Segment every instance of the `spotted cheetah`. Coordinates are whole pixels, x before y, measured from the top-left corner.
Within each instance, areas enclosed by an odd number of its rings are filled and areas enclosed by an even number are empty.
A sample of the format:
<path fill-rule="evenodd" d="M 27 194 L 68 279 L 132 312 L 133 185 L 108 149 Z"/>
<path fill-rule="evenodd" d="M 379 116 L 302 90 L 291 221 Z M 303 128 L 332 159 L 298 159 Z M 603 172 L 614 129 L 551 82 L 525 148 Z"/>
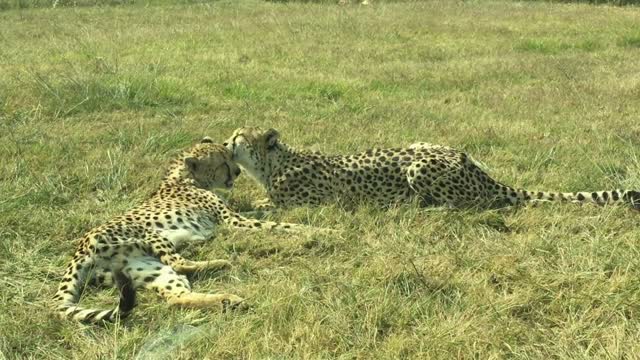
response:
<path fill-rule="evenodd" d="M 354 155 L 327 155 L 295 149 L 281 142 L 278 131 L 271 129 L 265 130 L 253 127 L 244 127 L 236 130 L 224 144 L 233 152 L 233 159 L 252 177 L 266 189 L 269 199 L 263 200 L 259 207 L 275 206 L 280 207 L 298 206 L 307 204 L 314 205 L 340 199 L 344 202 L 369 201 L 381 206 L 387 206 L 416 199 L 424 205 L 439 205 L 457 208 L 479 207 L 486 208 L 514 205 L 530 201 L 556 201 L 589 202 L 598 204 L 627 203 L 636 209 L 640 209 L 640 192 L 622 190 L 566 193 L 556 192 L 534 192 L 510 187 L 496 181 L 483 171 L 464 153 L 449 147 L 424 143 L 416 143 L 404 148 L 374 149 Z"/>
<path fill-rule="evenodd" d="M 141 287 L 151 289 L 167 300 L 169 304 L 190 307 L 237 307 L 244 299 L 232 294 L 207 294 L 192 292 L 184 273 L 208 269 L 219 270 L 231 265 L 227 260 L 194 261 L 183 258 L 175 249 L 180 243 L 206 240 L 211 236 L 216 224 L 223 223 L 239 229 L 280 229 L 286 231 L 298 231 L 305 228 L 301 225 L 248 219 L 231 210 L 222 199 L 209 190 L 215 188 L 231 188 L 241 169 L 231 160 L 231 152 L 219 144 L 214 144 L 210 138 L 205 138 L 199 143 L 185 151 L 172 162 L 158 190 L 143 204 L 118 217 L 90 231 L 81 239 L 74 256 L 67 268 L 54 299 L 57 305 L 57 312 L 63 317 L 85 322 L 113 321 L 117 318 L 127 316 L 135 304 L 135 289 Z M 78 305 L 78 299 L 85 280 L 93 280 L 99 284 L 116 284 L 120 290 L 121 300 L 118 308 L 108 310 L 87 309 Z"/>

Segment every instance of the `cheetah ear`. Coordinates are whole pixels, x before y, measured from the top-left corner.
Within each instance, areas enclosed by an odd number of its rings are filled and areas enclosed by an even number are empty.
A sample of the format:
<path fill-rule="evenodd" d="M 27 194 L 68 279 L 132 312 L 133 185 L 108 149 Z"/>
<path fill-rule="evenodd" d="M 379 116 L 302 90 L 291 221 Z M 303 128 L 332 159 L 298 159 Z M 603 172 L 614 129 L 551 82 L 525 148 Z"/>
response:
<path fill-rule="evenodd" d="M 208 136 L 205 136 L 205 137 L 201 139 L 200 143 L 212 143 L 214 142 L 213 139 Z"/>
<path fill-rule="evenodd" d="M 278 131 L 272 128 L 271 128 L 266 131 L 265 136 L 265 140 L 267 147 L 268 150 L 272 150 L 276 147 L 279 136 L 279 135 Z"/>
<path fill-rule="evenodd" d="M 197 171 L 199 163 L 199 161 L 197 158 L 193 157 L 189 157 L 184 159 L 187 168 L 191 173 L 195 173 Z"/>

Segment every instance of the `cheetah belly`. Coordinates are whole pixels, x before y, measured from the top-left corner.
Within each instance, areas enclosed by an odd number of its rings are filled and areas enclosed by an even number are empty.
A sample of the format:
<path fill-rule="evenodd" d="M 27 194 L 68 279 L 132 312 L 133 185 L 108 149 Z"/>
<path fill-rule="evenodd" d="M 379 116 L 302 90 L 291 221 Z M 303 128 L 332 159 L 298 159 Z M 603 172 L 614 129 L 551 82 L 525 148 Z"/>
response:
<path fill-rule="evenodd" d="M 94 270 L 90 273 L 89 277 L 94 280 L 96 285 L 101 286 L 110 286 L 112 283 L 111 272 L 115 269 L 124 267 L 133 258 L 143 256 L 147 256 L 147 252 L 143 250 L 142 241 L 136 238 L 130 238 L 115 244 L 105 251 L 100 253 L 96 258 L 93 267 Z"/>
<path fill-rule="evenodd" d="M 161 236 L 166 238 L 176 246 L 189 242 L 196 242 L 203 241 L 210 238 L 213 234 L 216 226 L 215 222 L 201 217 L 196 223 L 192 224 L 186 223 L 181 225 L 181 227 L 177 229 L 157 229 Z"/>

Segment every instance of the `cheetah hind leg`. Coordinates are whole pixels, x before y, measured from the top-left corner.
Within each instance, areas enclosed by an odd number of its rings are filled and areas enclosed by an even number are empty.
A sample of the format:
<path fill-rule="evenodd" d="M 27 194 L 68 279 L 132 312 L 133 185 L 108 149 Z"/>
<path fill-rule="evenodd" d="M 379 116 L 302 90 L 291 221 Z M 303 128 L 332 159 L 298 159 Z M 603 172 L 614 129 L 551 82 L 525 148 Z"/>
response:
<path fill-rule="evenodd" d="M 229 261 L 221 259 L 206 261 L 193 261 L 185 259 L 182 263 L 174 266 L 174 270 L 180 273 L 189 273 L 201 271 L 220 271 L 229 269 L 232 265 Z M 92 275 L 90 283 L 93 286 L 100 288 L 109 288 L 115 285 L 114 277 L 110 269 L 97 268 Z"/>
<path fill-rule="evenodd" d="M 190 293 L 184 293 L 178 296 L 171 296 L 167 298 L 170 305 L 191 308 L 217 308 L 223 312 L 230 310 L 240 310 L 248 308 L 244 299 L 238 296 L 231 294 L 209 294 L 189 292 Z"/>
<path fill-rule="evenodd" d="M 132 260 L 124 270 L 134 281 L 136 286 L 141 286 L 153 290 L 162 297 L 165 298 L 170 305 L 175 306 L 193 308 L 212 308 L 223 311 L 246 308 L 246 304 L 243 298 L 232 294 L 211 294 L 192 292 L 188 279 L 183 275 L 178 274 L 172 267 L 161 263 L 157 259 L 150 257 L 141 257 Z"/>
<path fill-rule="evenodd" d="M 212 260 L 204 261 L 193 261 L 184 259 L 184 261 L 179 264 L 174 265 L 173 267 L 177 272 L 182 273 L 187 273 L 199 271 L 205 271 L 209 270 L 214 271 L 219 271 L 227 269 L 231 267 L 231 262 L 221 259 Z"/>
<path fill-rule="evenodd" d="M 468 189 L 473 184 L 464 178 L 465 171 L 467 171 L 455 164 L 449 164 L 450 168 L 442 170 L 431 168 L 427 165 L 418 162 L 414 162 L 408 168 L 408 172 L 407 181 L 410 187 L 421 200 L 424 206 L 435 206 L 447 209 L 474 208 L 485 208 L 494 202 L 486 194 Z M 486 182 L 493 181 L 485 173 Z"/>
<path fill-rule="evenodd" d="M 89 283 L 93 286 L 100 288 L 112 288 L 115 284 L 114 278 L 110 268 L 95 268 L 91 274 L 90 281 Z"/>
<path fill-rule="evenodd" d="M 162 263 L 171 266 L 176 272 L 185 273 L 208 270 L 219 270 L 226 269 L 232 265 L 229 261 L 220 259 L 205 261 L 194 261 L 186 259 L 175 250 L 175 245 L 167 238 L 152 232 L 148 232 L 145 236 L 144 242 L 153 255 L 159 257 Z"/>

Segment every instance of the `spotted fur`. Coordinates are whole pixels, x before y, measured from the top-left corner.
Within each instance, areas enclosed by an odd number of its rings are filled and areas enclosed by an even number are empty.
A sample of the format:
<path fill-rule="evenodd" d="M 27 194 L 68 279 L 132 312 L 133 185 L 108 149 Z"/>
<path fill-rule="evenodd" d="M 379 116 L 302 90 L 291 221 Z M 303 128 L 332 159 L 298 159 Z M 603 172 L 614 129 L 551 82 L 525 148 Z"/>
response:
<path fill-rule="evenodd" d="M 278 229 L 286 231 L 297 231 L 305 228 L 300 225 L 248 219 L 231 210 L 226 203 L 209 189 L 231 187 L 240 170 L 231 158 L 231 152 L 221 145 L 212 143 L 211 139 L 205 138 L 202 142 L 185 151 L 172 162 L 160 187 L 147 201 L 123 215 L 91 230 L 81 239 L 76 252 L 66 270 L 55 297 L 58 313 L 64 317 L 87 322 L 112 321 L 129 313 L 135 304 L 135 289 L 142 287 L 154 290 L 171 304 L 196 307 L 237 307 L 244 299 L 232 294 L 199 294 L 191 291 L 189 282 L 183 273 L 207 269 L 222 269 L 231 265 L 227 260 L 193 261 L 184 258 L 175 250 L 179 243 L 193 241 L 203 241 L 210 238 L 217 224 L 226 224 L 236 228 L 249 230 L 266 229 Z M 116 284 L 120 290 L 121 301 L 118 307 L 107 310 L 87 309 L 80 306 L 78 301 L 84 282 L 90 280 L 105 285 Z"/>
<path fill-rule="evenodd" d="M 354 155 L 327 155 L 295 149 L 281 142 L 277 130 L 245 127 L 237 129 L 224 145 L 233 152 L 233 159 L 266 189 L 271 203 L 277 207 L 312 205 L 339 200 L 345 202 L 370 201 L 382 206 L 411 201 L 417 199 L 425 205 L 443 205 L 457 208 L 472 207 L 499 207 L 519 204 L 530 201 L 556 201 L 587 202 L 599 204 L 626 203 L 636 209 L 640 209 L 640 192 L 622 190 L 587 192 L 539 192 L 516 189 L 496 181 L 483 171 L 464 153 L 449 147 L 424 143 L 416 143 L 404 148 L 374 149 Z"/>

